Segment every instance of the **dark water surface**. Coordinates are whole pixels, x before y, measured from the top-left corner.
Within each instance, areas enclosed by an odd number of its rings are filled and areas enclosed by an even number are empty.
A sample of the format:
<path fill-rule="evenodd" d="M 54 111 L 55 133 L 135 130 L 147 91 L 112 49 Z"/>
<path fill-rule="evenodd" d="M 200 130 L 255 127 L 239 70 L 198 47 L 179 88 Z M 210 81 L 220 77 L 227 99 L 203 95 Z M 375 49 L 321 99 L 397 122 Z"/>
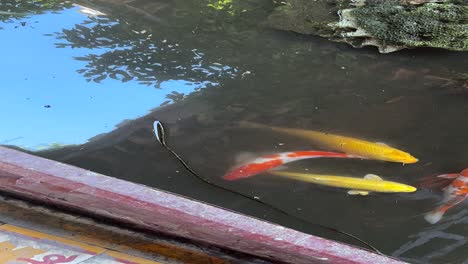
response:
<path fill-rule="evenodd" d="M 424 220 L 423 215 L 436 206 L 441 198 L 441 190 L 421 188 L 414 194 L 372 194 L 368 196 L 348 196 L 345 191 L 264 175 L 229 183 L 221 178 L 242 157 L 290 151 L 318 149 L 307 141 L 267 131 L 241 128 L 236 122 L 246 120 L 271 125 L 324 131 L 382 142 L 409 152 L 421 160 L 417 164 L 405 165 L 367 160 L 339 160 L 327 159 L 305 160 L 289 164 L 289 170 L 306 170 L 310 172 L 361 177 L 372 172 L 386 179 L 418 186 L 425 176 L 457 172 L 468 166 L 467 116 L 468 112 L 467 89 L 457 78 L 467 73 L 468 54 L 425 49 L 382 55 L 374 49 L 356 49 L 317 38 L 270 30 L 262 23 L 273 7 L 269 1 L 246 1 L 233 10 L 218 10 L 206 6 L 209 1 L 128 1 L 124 4 L 111 0 L 104 1 L 40 2 L 10 0 L 0 2 L 0 62 L 1 78 L 0 117 L 2 124 L 0 143 L 35 151 L 40 155 L 105 174 L 170 191 L 318 235 L 355 244 L 349 238 L 309 225 L 297 218 L 338 228 L 364 239 L 385 253 L 415 263 L 468 263 L 468 212 L 466 201 L 449 210 L 441 222 L 431 225 Z M 250 200 L 205 184 L 186 171 L 155 139 L 152 129 L 153 120 L 160 120 L 166 125 L 169 143 L 199 174 L 215 183 L 262 200 L 288 212 L 288 216 Z M 103 13 L 97 14 L 72 4 L 81 4 Z"/>

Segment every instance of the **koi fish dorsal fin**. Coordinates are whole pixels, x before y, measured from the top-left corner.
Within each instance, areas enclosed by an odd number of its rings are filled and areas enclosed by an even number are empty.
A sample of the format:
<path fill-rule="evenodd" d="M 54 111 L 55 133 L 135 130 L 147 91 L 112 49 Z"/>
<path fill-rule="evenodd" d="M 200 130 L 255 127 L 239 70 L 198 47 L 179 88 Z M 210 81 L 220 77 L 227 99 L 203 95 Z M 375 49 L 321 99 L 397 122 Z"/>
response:
<path fill-rule="evenodd" d="M 457 173 L 453 173 L 455 174 L 444 174 L 436 176 L 439 178 L 454 179 L 458 177 L 459 176 L 461 175 Z"/>
<path fill-rule="evenodd" d="M 258 154 L 257 154 L 250 152 L 241 152 L 237 154 L 234 159 L 234 163 L 238 165 L 239 164 L 244 164 L 256 159 L 257 157 L 258 159 Z"/>
<path fill-rule="evenodd" d="M 376 142 L 376 144 L 384 146 L 389 147 L 389 145 L 385 143 L 381 142 Z"/>
<path fill-rule="evenodd" d="M 368 195 L 369 193 L 368 191 L 354 190 L 349 190 L 347 193 L 350 195 Z"/>
<path fill-rule="evenodd" d="M 368 174 L 364 176 L 364 179 L 375 180 L 383 180 L 382 178 L 376 175 L 372 174 Z"/>

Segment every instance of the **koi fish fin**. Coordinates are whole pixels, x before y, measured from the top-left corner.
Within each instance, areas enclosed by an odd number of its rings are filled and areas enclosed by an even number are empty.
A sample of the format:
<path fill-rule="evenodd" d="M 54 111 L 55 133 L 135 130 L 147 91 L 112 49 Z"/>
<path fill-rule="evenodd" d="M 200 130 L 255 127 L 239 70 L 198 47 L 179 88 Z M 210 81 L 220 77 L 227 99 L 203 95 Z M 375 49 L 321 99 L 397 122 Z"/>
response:
<path fill-rule="evenodd" d="M 280 166 L 278 166 L 271 169 L 268 171 L 271 171 L 284 170 L 288 168 L 288 166 L 282 165 Z"/>
<path fill-rule="evenodd" d="M 368 191 L 354 190 L 349 190 L 347 193 L 350 195 L 368 195 L 369 193 Z"/>
<path fill-rule="evenodd" d="M 440 210 L 435 210 L 426 214 L 424 217 L 426 221 L 432 224 L 434 224 L 441 220 L 442 217 L 444 213 L 444 211 Z"/>
<path fill-rule="evenodd" d="M 389 145 L 385 143 L 381 142 L 376 142 L 376 144 L 384 146 L 389 147 Z"/>
<path fill-rule="evenodd" d="M 235 156 L 234 161 L 235 164 L 245 164 L 254 160 L 260 156 L 251 152 L 241 152 Z"/>
<path fill-rule="evenodd" d="M 380 181 L 384 180 L 380 177 L 376 175 L 372 174 L 368 174 L 364 176 L 364 179 L 375 180 L 382 180 Z"/>
<path fill-rule="evenodd" d="M 468 169 L 465 169 L 459 173 L 461 175 L 466 177 L 467 175 L 468 177 Z"/>
<path fill-rule="evenodd" d="M 453 179 L 457 178 L 460 174 L 456 173 L 452 174 L 444 174 L 436 176 L 439 178 Z"/>
<path fill-rule="evenodd" d="M 439 175 L 442 177 L 436 176 L 424 176 L 418 180 L 419 182 L 418 186 L 422 188 L 435 189 L 441 189 L 449 185 L 452 179 L 445 177 L 446 173 L 443 175 Z M 447 174 L 448 175 L 453 175 L 451 174 Z"/>

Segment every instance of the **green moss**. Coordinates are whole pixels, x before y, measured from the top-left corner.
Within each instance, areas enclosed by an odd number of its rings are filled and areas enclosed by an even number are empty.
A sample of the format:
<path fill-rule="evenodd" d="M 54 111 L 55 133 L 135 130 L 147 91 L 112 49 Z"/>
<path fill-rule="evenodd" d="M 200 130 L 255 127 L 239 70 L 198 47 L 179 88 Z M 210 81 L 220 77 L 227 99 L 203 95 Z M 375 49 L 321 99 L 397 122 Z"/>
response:
<path fill-rule="evenodd" d="M 232 4 L 232 0 L 209 0 L 209 2 L 207 5 L 207 6 L 215 9 L 216 10 L 226 10 L 230 15 L 234 15 L 234 11 L 231 9 L 233 8 Z"/>
<path fill-rule="evenodd" d="M 232 16 L 238 15 L 247 12 L 252 11 L 250 10 L 256 6 L 259 3 L 240 0 L 203 0 L 208 3 L 205 5 L 217 11 L 224 12 Z"/>
<path fill-rule="evenodd" d="M 466 22 L 468 19 L 468 7 L 451 4 L 444 4 L 428 3 L 420 6 L 412 7 L 408 7 L 396 6 L 388 3 L 384 4 L 362 7 L 353 9 L 351 14 L 355 19 L 358 27 L 362 28 L 374 37 L 380 40 L 383 45 L 403 45 L 416 47 L 421 46 L 427 46 L 443 48 L 454 50 L 468 50 L 468 26 Z"/>
<path fill-rule="evenodd" d="M 341 1 L 317 0 L 312 1 L 310 0 L 284 0 L 286 1 L 281 1 L 282 5 L 275 8 L 274 12 L 268 17 L 268 25 L 275 29 L 291 31 L 303 34 L 311 34 L 329 37 L 329 36 L 333 35 L 333 30 L 326 24 L 336 22 L 339 18 L 337 14 L 338 11 L 341 7 Z"/>

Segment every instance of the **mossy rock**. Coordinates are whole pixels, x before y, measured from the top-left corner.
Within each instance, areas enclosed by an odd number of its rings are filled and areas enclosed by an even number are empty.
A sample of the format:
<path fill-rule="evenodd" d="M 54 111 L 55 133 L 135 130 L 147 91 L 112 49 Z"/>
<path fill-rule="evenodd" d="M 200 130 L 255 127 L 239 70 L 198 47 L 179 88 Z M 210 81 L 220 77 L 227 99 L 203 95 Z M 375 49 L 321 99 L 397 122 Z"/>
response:
<path fill-rule="evenodd" d="M 387 1 L 374 0 L 370 1 L 330 1 L 290 0 L 283 6 L 276 9 L 269 18 L 269 23 L 273 28 L 293 31 L 304 34 L 311 34 L 326 37 L 334 41 L 346 42 L 356 47 L 360 47 L 370 45 L 378 47 L 380 52 L 386 53 L 406 48 L 431 47 L 459 51 L 468 51 L 468 1 L 391 0 Z"/>
<path fill-rule="evenodd" d="M 303 34 L 307 34 L 318 35 L 326 37 L 334 35 L 334 30 L 327 24 L 338 21 L 338 16 L 337 14 L 339 7 L 336 2 L 330 1 L 295 0 L 289 0 L 284 2 L 285 4 L 277 7 L 268 18 L 267 24 L 272 28 L 287 31 L 292 31 Z"/>

